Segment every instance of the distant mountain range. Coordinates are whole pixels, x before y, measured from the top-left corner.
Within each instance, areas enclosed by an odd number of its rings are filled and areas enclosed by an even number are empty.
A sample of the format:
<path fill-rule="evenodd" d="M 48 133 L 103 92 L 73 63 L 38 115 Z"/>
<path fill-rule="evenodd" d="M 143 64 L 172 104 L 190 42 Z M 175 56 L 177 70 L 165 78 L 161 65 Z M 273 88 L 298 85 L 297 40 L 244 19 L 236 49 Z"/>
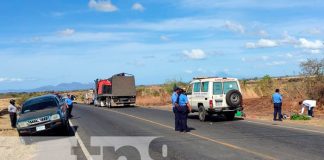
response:
<path fill-rule="evenodd" d="M 85 83 L 74 82 L 70 83 L 62 83 L 54 86 L 52 85 L 45 86 L 33 89 L 29 89 L 7 90 L 0 90 L 0 93 L 17 92 L 35 92 L 52 91 L 64 91 L 81 90 L 91 89 L 95 86 L 94 85 L 93 83 Z"/>

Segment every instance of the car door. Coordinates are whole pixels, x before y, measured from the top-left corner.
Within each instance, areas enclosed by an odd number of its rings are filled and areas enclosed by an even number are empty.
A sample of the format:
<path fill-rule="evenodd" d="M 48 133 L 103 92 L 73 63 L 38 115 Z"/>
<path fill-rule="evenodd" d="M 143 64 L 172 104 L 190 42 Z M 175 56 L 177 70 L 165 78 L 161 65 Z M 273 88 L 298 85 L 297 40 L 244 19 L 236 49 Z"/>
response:
<path fill-rule="evenodd" d="M 202 103 L 205 108 L 208 107 L 209 107 L 209 98 L 210 100 L 209 96 L 208 91 L 209 93 L 209 81 L 204 81 L 206 82 L 201 82 L 201 91 L 199 99 L 200 103 Z"/>
<path fill-rule="evenodd" d="M 191 105 L 193 110 L 198 110 L 198 106 L 200 93 L 201 86 L 201 82 L 196 82 L 192 83 L 192 88 L 193 86 L 191 98 L 190 102 L 191 100 Z"/>
<path fill-rule="evenodd" d="M 213 82 L 213 99 L 214 97 L 215 104 L 214 108 L 221 107 L 225 105 L 226 104 L 222 104 L 227 102 L 222 101 L 224 100 L 223 87 L 223 83 L 221 82 Z"/>

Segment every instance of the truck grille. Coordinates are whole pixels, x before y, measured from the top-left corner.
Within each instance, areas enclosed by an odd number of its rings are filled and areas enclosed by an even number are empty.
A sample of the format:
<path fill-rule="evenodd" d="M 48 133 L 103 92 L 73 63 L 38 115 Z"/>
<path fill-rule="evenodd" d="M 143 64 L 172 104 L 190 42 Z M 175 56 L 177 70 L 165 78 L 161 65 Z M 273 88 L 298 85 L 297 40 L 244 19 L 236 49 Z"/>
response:
<path fill-rule="evenodd" d="M 28 125 L 33 125 L 41 123 L 46 122 L 50 120 L 50 116 L 47 116 L 43 117 L 30 120 L 27 121 Z"/>

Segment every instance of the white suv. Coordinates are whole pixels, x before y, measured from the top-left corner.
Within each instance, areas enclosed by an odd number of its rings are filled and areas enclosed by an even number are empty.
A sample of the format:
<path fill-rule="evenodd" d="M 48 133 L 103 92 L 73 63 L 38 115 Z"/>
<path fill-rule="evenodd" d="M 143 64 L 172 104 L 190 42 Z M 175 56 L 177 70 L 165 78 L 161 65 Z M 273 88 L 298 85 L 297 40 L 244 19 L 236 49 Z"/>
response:
<path fill-rule="evenodd" d="M 243 110 L 242 104 L 243 100 L 240 85 L 238 79 L 234 78 L 229 78 L 207 77 L 202 77 L 198 78 L 194 78 L 191 82 L 189 87 L 187 91 L 189 102 L 192 107 L 193 112 L 199 112 L 199 119 L 204 122 L 208 113 L 210 115 L 215 114 L 222 114 L 229 120 L 233 120 L 235 115 L 237 111 Z"/>

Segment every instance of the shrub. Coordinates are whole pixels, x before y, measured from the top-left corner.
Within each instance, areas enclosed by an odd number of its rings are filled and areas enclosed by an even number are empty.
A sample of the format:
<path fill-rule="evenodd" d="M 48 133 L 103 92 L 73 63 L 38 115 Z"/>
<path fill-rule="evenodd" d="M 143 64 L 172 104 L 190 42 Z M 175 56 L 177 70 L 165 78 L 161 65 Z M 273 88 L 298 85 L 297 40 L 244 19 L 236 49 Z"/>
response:
<path fill-rule="evenodd" d="M 311 118 L 307 116 L 303 115 L 295 114 L 293 114 L 290 119 L 293 120 L 310 120 Z"/>

